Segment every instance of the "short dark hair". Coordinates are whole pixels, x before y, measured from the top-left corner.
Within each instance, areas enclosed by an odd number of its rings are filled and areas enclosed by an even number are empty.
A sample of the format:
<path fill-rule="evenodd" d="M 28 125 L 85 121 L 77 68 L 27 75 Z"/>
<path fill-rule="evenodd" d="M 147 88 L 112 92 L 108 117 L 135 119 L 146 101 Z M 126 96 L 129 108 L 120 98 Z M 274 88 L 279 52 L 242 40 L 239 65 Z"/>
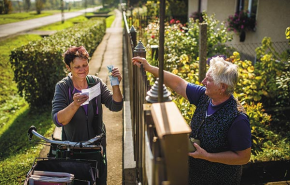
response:
<path fill-rule="evenodd" d="M 64 54 L 64 61 L 69 67 L 70 65 L 70 63 L 74 61 L 73 60 L 77 57 L 79 57 L 85 59 L 89 59 L 89 55 L 86 49 L 84 49 L 86 48 L 82 46 L 76 47 L 77 46 L 73 46 L 69 48 Z"/>

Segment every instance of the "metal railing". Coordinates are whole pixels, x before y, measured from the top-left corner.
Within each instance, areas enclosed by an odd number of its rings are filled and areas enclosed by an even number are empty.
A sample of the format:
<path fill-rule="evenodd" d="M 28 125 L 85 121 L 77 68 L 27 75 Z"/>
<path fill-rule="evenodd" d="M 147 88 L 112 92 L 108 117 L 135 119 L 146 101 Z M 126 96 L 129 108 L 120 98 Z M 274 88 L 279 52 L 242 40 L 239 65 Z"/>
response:
<path fill-rule="evenodd" d="M 252 43 L 234 44 L 228 43 L 227 46 L 231 48 L 230 50 L 232 51 L 236 51 L 235 50 L 240 53 L 241 60 L 249 60 L 253 62 L 254 63 L 256 63 L 256 58 L 257 60 L 256 53 L 256 48 L 261 47 L 262 44 L 260 43 Z M 272 45 L 276 52 L 280 54 L 288 50 L 290 50 L 290 46 L 287 41 L 283 42 L 272 42 Z"/>
<path fill-rule="evenodd" d="M 125 11 L 123 14 L 123 19 L 125 24 L 124 33 L 124 41 L 126 46 L 123 54 L 127 56 L 124 63 L 128 70 L 128 79 L 123 80 L 130 84 L 129 90 L 131 117 L 134 158 L 136 165 L 136 177 L 135 182 L 142 184 L 151 184 L 155 185 L 164 184 L 188 184 L 188 166 L 187 162 L 188 158 L 188 136 L 190 129 L 177 107 L 173 102 L 157 103 L 150 103 L 146 102 L 146 97 L 147 93 L 151 88 L 147 79 L 146 73 L 142 67 L 133 66 L 131 59 L 134 56 L 140 56 L 146 58 L 146 51 L 141 41 L 137 44 L 136 39 L 137 33 L 133 26 L 129 29 Z"/>

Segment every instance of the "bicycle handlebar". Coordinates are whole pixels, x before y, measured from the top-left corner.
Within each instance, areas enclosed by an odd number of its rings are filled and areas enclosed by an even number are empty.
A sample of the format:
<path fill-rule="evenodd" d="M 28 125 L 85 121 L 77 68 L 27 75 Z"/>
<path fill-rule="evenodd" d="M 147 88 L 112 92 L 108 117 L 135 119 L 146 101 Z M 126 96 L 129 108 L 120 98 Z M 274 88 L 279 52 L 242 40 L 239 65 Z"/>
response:
<path fill-rule="evenodd" d="M 33 135 L 34 135 L 39 138 L 47 142 L 48 143 L 56 144 L 61 145 L 69 146 L 74 147 L 81 147 L 79 148 L 92 147 L 88 144 L 91 144 L 101 139 L 105 135 L 102 133 L 87 141 L 83 142 L 78 142 L 64 141 L 60 141 L 48 139 L 43 136 L 37 132 L 37 130 L 35 126 L 31 126 L 29 129 L 27 135 L 28 133 L 29 140 L 31 140 Z"/>

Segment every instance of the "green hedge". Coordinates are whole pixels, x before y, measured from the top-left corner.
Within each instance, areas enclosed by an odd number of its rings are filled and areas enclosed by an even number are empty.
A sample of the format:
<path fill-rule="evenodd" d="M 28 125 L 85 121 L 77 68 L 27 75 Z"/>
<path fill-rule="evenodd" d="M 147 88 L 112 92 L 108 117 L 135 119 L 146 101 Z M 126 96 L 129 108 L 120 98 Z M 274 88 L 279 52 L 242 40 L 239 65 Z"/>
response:
<path fill-rule="evenodd" d="M 27 45 L 17 48 L 11 52 L 10 59 L 14 73 L 14 78 L 17 83 L 17 85 L 19 92 L 32 107 L 39 107 L 43 105 L 50 105 L 52 100 L 56 83 L 65 76 L 65 66 L 63 62 L 63 53 L 71 46 L 84 46 L 91 56 L 102 39 L 105 33 L 106 27 L 105 20 L 101 19 L 96 20 L 90 20 L 59 32 L 49 37 L 47 37 L 39 41 L 32 42 Z"/>

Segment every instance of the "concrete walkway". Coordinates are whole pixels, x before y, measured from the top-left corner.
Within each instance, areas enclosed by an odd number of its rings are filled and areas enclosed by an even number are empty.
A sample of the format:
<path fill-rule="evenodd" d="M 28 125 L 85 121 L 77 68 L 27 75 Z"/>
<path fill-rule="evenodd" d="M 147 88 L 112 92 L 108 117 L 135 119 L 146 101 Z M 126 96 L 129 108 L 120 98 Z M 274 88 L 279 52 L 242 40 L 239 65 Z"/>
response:
<path fill-rule="evenodd" d="M 99 45 L 91 58 L 90 63 L 90 74 L 95 74 L 105 82 L 110 90 L 111 90 L 110 80 L 108 78 L 108 72 L 107 65 L 113 65 L 119 68 L 121 74 L 123 73 L 122 60 L 123 33 L 122 22 L 122 15 L 119 10 L 115 10 L 115 19 L 110 28 L 107 28 L 106 33 L 102 41 Z M 123 174 L 123 149 L 122 145 L 123 137 L 123 117 L 122 111 L 118 112 L 113 112 L 109 111 L 105 106 L 103 112 L 103 120 L 106 126 L 107 134 L 107 148 L 108 170 L 108 185 L 121 185 L 123 180 L 122 178 Z M 123 94 L 122 81 L 120 85 L 121 91 Z"/>
<path fill-rule="evenodd" d="M 0 25 L 0 38 L 4 38 L 10 36 L 26 31 L 31 30 L 47 25 L 58 22 L 62 20 L 61 14 L 57 14 L 53 15 L 29 20 L 12 23 Z M 86 12 L 92 12 L 97 10 L 98 9 L 102 8 L 102 6 L 97 6 L 99 7 L 92 8 L 88 8 L 80 11 L 64 13 L 64 20 L 79 16 L 85 13 Z"/>

